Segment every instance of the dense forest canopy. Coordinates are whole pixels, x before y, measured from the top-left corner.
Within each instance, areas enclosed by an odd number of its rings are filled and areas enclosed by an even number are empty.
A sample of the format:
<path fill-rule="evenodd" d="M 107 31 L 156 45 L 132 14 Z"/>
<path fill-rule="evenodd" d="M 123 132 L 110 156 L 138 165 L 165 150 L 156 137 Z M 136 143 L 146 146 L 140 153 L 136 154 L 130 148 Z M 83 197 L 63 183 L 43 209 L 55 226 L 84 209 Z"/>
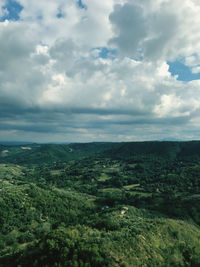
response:
<path fill-rule="evenodd" d="M 0 266 L 61 266 L 88 266 L 200 266 L 200 141 L 191 142 L 154 142 L 63 144 L 59 145 L 47 144 L 0 145 Z"/>

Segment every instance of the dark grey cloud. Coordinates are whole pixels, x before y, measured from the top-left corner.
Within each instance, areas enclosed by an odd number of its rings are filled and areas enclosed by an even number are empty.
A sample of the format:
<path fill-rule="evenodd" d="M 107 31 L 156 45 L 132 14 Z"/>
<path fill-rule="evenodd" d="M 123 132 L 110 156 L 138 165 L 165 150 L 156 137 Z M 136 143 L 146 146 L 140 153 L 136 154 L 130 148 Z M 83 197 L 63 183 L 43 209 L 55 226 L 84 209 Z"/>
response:
<path fill-rule="evenodd" d="M 138 52 L 138 49 L 141 44 L 141 42 L 145 37 L 147 34 L 147 27 L 148 27 L 147 23 L 143 17 L 144 17 L 143 13 L 143 9 L 138 5 L 133 3 L 131 4 L 126 4 L 122 6 L 120 5 L 116 5 L 113 12 L 110 16 L 109 18 L 113 26 L 115 34 L 118 36 L 116 37 L 115 37 L 110 40 L 110 44 L 115 44 L 119 48 L 121 53 L 130 56 L 137 56 Z"/>

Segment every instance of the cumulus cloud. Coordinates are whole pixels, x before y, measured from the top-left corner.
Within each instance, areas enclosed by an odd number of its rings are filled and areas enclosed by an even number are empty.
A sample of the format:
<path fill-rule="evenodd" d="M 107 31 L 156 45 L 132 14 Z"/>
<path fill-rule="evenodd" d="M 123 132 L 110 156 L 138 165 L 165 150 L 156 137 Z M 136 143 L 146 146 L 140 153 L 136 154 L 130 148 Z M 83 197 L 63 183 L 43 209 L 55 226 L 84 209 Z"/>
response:
<path fill-rule="evenodd" d="M 84 8 L 80 7 L 76 0 L 64 1 L 39 1 L 17 0 L 23 8 L 19 14 L 19 21 L 0 21 L 0 139 L 44 141 L 108 141 L 161 139 L 166 137 L 187 138 L 197 138 L 200 103 L 200 84 L 199 80 L 187 82 L 180 81 L 170 73 L 168 62 L 181 59 L 195 73 L 200 72 L 200 38 L 198 29 L 200 5 L 198 1 L 162 0 L 129 1 L 123 0 L 114 1 L 84 0 Z M 0 11 L 4 3 L 0 0 Z"/>
<path fill-rule="evenodd" d="M 4 7 L 6 3 L 6 1 L 4 0 L 0 0 L 0 17 L 1 17 L 7 14 L 7 11 Z"/>
<path fill-rule="evenodd" d="M 200 51 L 200 37 L 198 29 L 200 7 L 200 3 L 192 0 L 182 1 L 178 0 L 174 1 L 170 0 L 167 1 L 163 0 L 152 0 L 148 1 L 129 1 L 122 5 L 116 5 L 114 10 L 110 15 L 110 20 L 115 32 L 115 37 L 110 40 L 110 44 L 115 44 L 123 55 L 136 57 L 139 52 L 141 56 L 148 60 L 158 60 L 162 59 L 167 60 L 174 60 L 180 57 L 185 57 L 191 55 Z"/>

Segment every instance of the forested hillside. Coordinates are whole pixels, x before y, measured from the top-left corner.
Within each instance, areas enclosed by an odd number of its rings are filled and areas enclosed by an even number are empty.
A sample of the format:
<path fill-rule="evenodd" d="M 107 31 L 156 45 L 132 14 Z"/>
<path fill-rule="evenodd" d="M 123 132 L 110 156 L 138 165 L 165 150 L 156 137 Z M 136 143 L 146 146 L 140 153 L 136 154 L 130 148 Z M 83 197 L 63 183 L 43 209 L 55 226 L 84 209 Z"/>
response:
<path fill-rule="evenodd" d="M 125 266 L 200 266 L 200 141 L 192 142 L 165 142 L 101 143 L 50 145 L 34 144 L 10 146 L 6 145 L 0 145 L 0 266 L 40 266 L 80 267 Z"/>

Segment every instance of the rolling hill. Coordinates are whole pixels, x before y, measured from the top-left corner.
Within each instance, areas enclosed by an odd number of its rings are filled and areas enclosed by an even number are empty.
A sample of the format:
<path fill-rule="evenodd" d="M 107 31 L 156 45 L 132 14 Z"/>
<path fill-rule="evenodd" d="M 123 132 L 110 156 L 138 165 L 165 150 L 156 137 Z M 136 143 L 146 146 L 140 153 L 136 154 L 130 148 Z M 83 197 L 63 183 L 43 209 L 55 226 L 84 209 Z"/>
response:
<path fill-rule="evenodd" d="M 155 142 L 64 144 L 27 144 L 10 146 L 0 145 L 0 266 L 20 267 L 33 266 L 72 266 L 99 267 L 110 266 L 125 267 L 140 266 L 200 266 L 200 141 L 191 142 Z"/>

